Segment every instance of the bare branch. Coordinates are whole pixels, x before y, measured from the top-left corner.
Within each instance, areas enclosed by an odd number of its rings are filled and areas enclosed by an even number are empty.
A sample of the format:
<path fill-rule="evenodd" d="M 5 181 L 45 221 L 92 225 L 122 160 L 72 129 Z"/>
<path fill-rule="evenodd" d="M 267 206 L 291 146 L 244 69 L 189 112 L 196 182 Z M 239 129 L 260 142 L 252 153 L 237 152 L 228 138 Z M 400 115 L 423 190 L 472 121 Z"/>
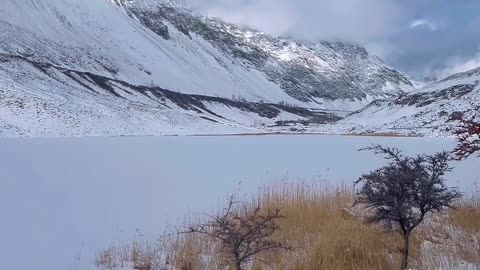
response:
<path fill-rule="evenodd" d="M 236 202 L 234 197 L 230 197 L 227 204 L 222 213 L 213 216 L 209 216 L 210 221 L 208 223 L 191 226 L 188 230 L 182 233 L 196 233 L 205 235 L 218 241 L 221 245 L 221 252 L 228 255 L 233 267 L 237 270 L 239 270 L 249 262 L 256 259 L 257 255 L 263 252 L 275 252 L 281 250 L 291 250 L 289 246 L 281 242 L 273 241 L 272 236 L 279 228 L 277 221 L 284 218 L 280 209 L 276 209 L 262 210 L 259 204 L 254 207 L 250 207 L 245 203 Z"/>
<path fill-rule="evenodd" d="M 455 157 L 457 160 L 461 160 L 465 159 L 474 154 L 480 151 L 480 123 L 476 122 L 472 120 L 473 121 L 463 121 L 461 127 L 453 133 L 457 136 L 457 146 L 454 151 Z M 478 155 L 480 158 L 480 153 Z"/>

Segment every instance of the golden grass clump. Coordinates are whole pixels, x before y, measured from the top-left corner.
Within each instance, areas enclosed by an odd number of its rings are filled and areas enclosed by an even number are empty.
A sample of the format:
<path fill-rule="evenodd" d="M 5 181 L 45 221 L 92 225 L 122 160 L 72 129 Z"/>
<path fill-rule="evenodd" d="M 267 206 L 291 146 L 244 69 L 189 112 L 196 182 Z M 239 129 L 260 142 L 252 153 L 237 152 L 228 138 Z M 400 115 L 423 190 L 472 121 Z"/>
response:
<path fill-rule="evenodd" d="M 147 243 L 143 243 L 136 241 L 128 245 L 122 245 L 112 246 L 98 254 L 95 262 L 95 266 L 111 270 L 121 268 L 130 267 L 131 269 L 144 270 L 154 270 L 159 269 L 163 263 L 162 257 L 163 253 L 162 246 L 158 245 L 154 245 Z"/>
<path fill-rule="evenodd" d="M 167 255 L 175 269 L 182 270 L 213 269 L 218 269 L 217 266 L 220 265 L 220 259 L 217 253 L 217 245 L 210 239 L 202 235 L 190 234 L 179 234 L 169 241 L 170 248 L 167 253 Z"/>
<path fill-rule="evenodd" d="M 480 233 L 480 187 L 477 186 L 475 190 L 471 193 L 466 195 L 466 196 L 458 205 L 456 210 L 453 210 L 449 212 L 453 224 L 459 227 L 463 230 L 467 232 L 474 233 Z"/>
<path fill-rule="evenodd" d="M 380 228 L 366 225 L 362 222 L 361 213 L 352 208 L 354 197 L 353 188 L 344 186 L 336 187 L 331 187 L 321 184 L 310 184 L 284 182 L 280 185 L 264 189 L 254 200 L 260 203 L 264 208 L 279 207 L 287 218 L 279 222 L 281 229 L 275 236 L 297 248 L 294 252 L 284 254 L 271 265 L 269 269 L 300 269 L 304 270 L 339 269 L 392 269 L 397 262 L 398 239 L 393 235 L 384 234 Z"/>

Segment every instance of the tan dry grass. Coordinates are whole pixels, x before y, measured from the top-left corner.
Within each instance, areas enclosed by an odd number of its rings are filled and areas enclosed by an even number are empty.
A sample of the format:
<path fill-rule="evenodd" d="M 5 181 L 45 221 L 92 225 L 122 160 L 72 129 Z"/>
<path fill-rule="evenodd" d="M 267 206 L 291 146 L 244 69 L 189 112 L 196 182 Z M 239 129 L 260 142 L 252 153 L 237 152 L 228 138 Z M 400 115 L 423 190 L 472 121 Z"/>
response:
<path fill-rule="evenodd" d="M 420 255 L 416 262 L 417 269 L 480 269 L 480 193 L 477 191 L 466 195 L 462 200 L 457 203 L 456 209 L 452 209 L 441 215 L 429 218 L 418 230 L 417 234 L 421 236 L 422 243 Z"/>
<path fill-rule="evenodd" d="M 297 249 L 293 251 L 262 255 L 258 259 L 271 263 L 255 262 L 250 269 L 256 270 L 334 270 L 338 269 L 349 270 L 399 269 L 401 252 L 401 238 L 395 234 L 387 234 L 380 227 L 364 225 L 361 210 L 352 208 L 354 197 L 353 188 L 344 186 L 330 187 L 323 184 L 294 183 L 284 180 L 282 183 L 272 187 L 266 187 L 250 199 L 252 206 L 260 203 L 263 209 L 280 208 L 287 218 L 279 221 L 281 230 L 274 235 L 277 240 L 284 241 Z M 418 269 L 453 269 L 461 264 L 469 263 L 476 267 L 480 267 L 479 251 L 480 243 L 480 205 L 478 195 L 459 203 L 459 211 L 449 212 L 444 215 L 429 219 L 413 234 L 411 256 L 412 266 Z M 214 241 L 203 236 L 188 234 L 180 234 L 163 242 L 163 255 L 155 255 L 163 259 L 168 268 L 154 268 L 150 270 L 170 269 L 187 270 L 206 270 L 227 269 L 221 257 L 217 255 L 218 247 Z M 129 254 L 120 248 L 109 248 L 106 253 L 100 253 L 97 264 L 107 269 L 116 269 L 108 267 L 126 265 L 118 260 L 133 259 L 123 254 Z M 151 251 L 142 257 L 150 257 Z"/>
<path fill-rule="evenodd" d="M 139 270 L 155 270 L 159 269 L 166 264 L 165 249 L 165 245 L 157 243 L 153 244 L 148 242 L 143 242 L 135 241 L 131 244 L 121 245 L 114 245 L 98 253 L 95 263 L 96 266 L 105 269 L 112 270 L 122 268 L 122 269 L 127 268 Z"/>
<path fill-rule="evenodd" d="M 469 194 L 457 205 L 458 210 L 450 211 L 451 220 L 454 225 L 459 227 L 464 231 L 477 234 L 480 233 L 480 187 L 477 186 L 476 189 Z"/>
<path fill-rule="evenodd" d="M 344 186 L 336 187 L 329 187 L 322 184 L 310 184 L 285 182 L 277 186 L 266 188 L 256 199 L 265 207 L 280 207 L 287 218 L 280 222 L 281 231 L 277 233 L 276 238 L 287 242 L 293 246 L 298 247 L 296 251 L 283 255 L 272 264 L 267 269 L 300 269 L 304 270 L 341 269 L 347 270 L 352 269 L 394 269 L 399 257 L 399 238 L 395 235 L 387 234 L 379 227 L 365 225 L 362 220 L 361 212 L 352 208 L 354 197 L 353 188 Z"/>

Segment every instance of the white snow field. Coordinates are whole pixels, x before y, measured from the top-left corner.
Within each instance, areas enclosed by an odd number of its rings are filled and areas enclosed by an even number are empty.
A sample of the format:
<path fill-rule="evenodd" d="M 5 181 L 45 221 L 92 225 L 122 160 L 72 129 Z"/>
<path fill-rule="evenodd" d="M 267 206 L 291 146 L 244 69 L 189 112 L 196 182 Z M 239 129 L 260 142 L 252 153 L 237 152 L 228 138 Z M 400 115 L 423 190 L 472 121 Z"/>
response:
<path fill-rule="evenodd" d="M 151 239 L 181 223 L 187 214 L 195 216 L 210 212 L 220 206 L 228 193 L 236 192 L 243 195 L 255 192 L 261 186 L 278 182 L 286 176 L 296 179 L 308 181 L 324 179 L 330 184 L 351 183 L 361 174 L 381 165 L 385 161 L 369 152 L 358 152 L 357 149 L 376 143 L 401 147 L 409 154 L 453 149 L 454 143 L 453 139 L 431 138 L 392 138 L 325 136 L 283 136 L 174 137 L 62 138 L 0 138 L 0 211 L 2 218 L 0 229 L 0 269 L 31 270 L 42 270 L 95 269 L 94 260 L 96 252 L 115 243 L 129 240 L 140 232 Z M 454 165 L 456 169 L 448 176 L 450 184 L 458 186 L 465 190 L 472 188 L 480 175 L 473 173 L 478 171 L 478 160 L 471 159 Z"/>

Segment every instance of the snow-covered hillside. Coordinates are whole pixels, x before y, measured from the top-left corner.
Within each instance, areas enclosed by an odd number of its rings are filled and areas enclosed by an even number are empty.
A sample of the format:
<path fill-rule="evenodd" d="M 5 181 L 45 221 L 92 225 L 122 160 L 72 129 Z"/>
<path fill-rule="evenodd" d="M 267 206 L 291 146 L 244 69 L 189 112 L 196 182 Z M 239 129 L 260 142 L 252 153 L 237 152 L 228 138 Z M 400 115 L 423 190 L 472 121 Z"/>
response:
<path fill-rule="evenodd" d="M 286 123 L 297 125 L 332 122 L 339 118 L 318 110 L 327 109 L 346 111 L 357 110 L 377 98 L 387 98 L 413 89 L 409 78 L 387 65 L 360 46 L 337 42 L 310 43 L 273 37 L 245 27 L 239 27 L 199 15 L 185 9 L 167 4 L 160 5 L 147 1 L 77 0 L 3 0 L 0 9 L 0 135 L 136 135 L 257 132 L 272 128 L 279 130 Z M 316 110 L 300 109 L 297 106 Z"/>
<path fill-rule="evenodd" d="M 410 93 L 391 99 L 375 101 L 363 109 L 350 115 L 336 124 L 335 129 L 340 129 L 345 132 L 368 133 L 390 133 L 432 135 L 449 135 L 458 125 L 460 119 L 472 119 L 480 121 L 480 67 L 466 72 L 455 74 Z"/>
<path fill-rule="evenodd" d="M 95 74 L 37 62 L 21 57 L 16 57 L 0 54 L 2 65 L 0 72 L 0 84 L 5 88 L 0 90 L 0 130 L 2 135 L 45 136 L 105 136 L 199 134 L 256 133 L 291 122 L 324 124 L 338 120 L 337 116 L 320 111 L 314 112 L 310 110 L 278 104 L 256 103 L 198 95 L 189 95 L 171 91 L 155 86 L 139 86 Z"/>

